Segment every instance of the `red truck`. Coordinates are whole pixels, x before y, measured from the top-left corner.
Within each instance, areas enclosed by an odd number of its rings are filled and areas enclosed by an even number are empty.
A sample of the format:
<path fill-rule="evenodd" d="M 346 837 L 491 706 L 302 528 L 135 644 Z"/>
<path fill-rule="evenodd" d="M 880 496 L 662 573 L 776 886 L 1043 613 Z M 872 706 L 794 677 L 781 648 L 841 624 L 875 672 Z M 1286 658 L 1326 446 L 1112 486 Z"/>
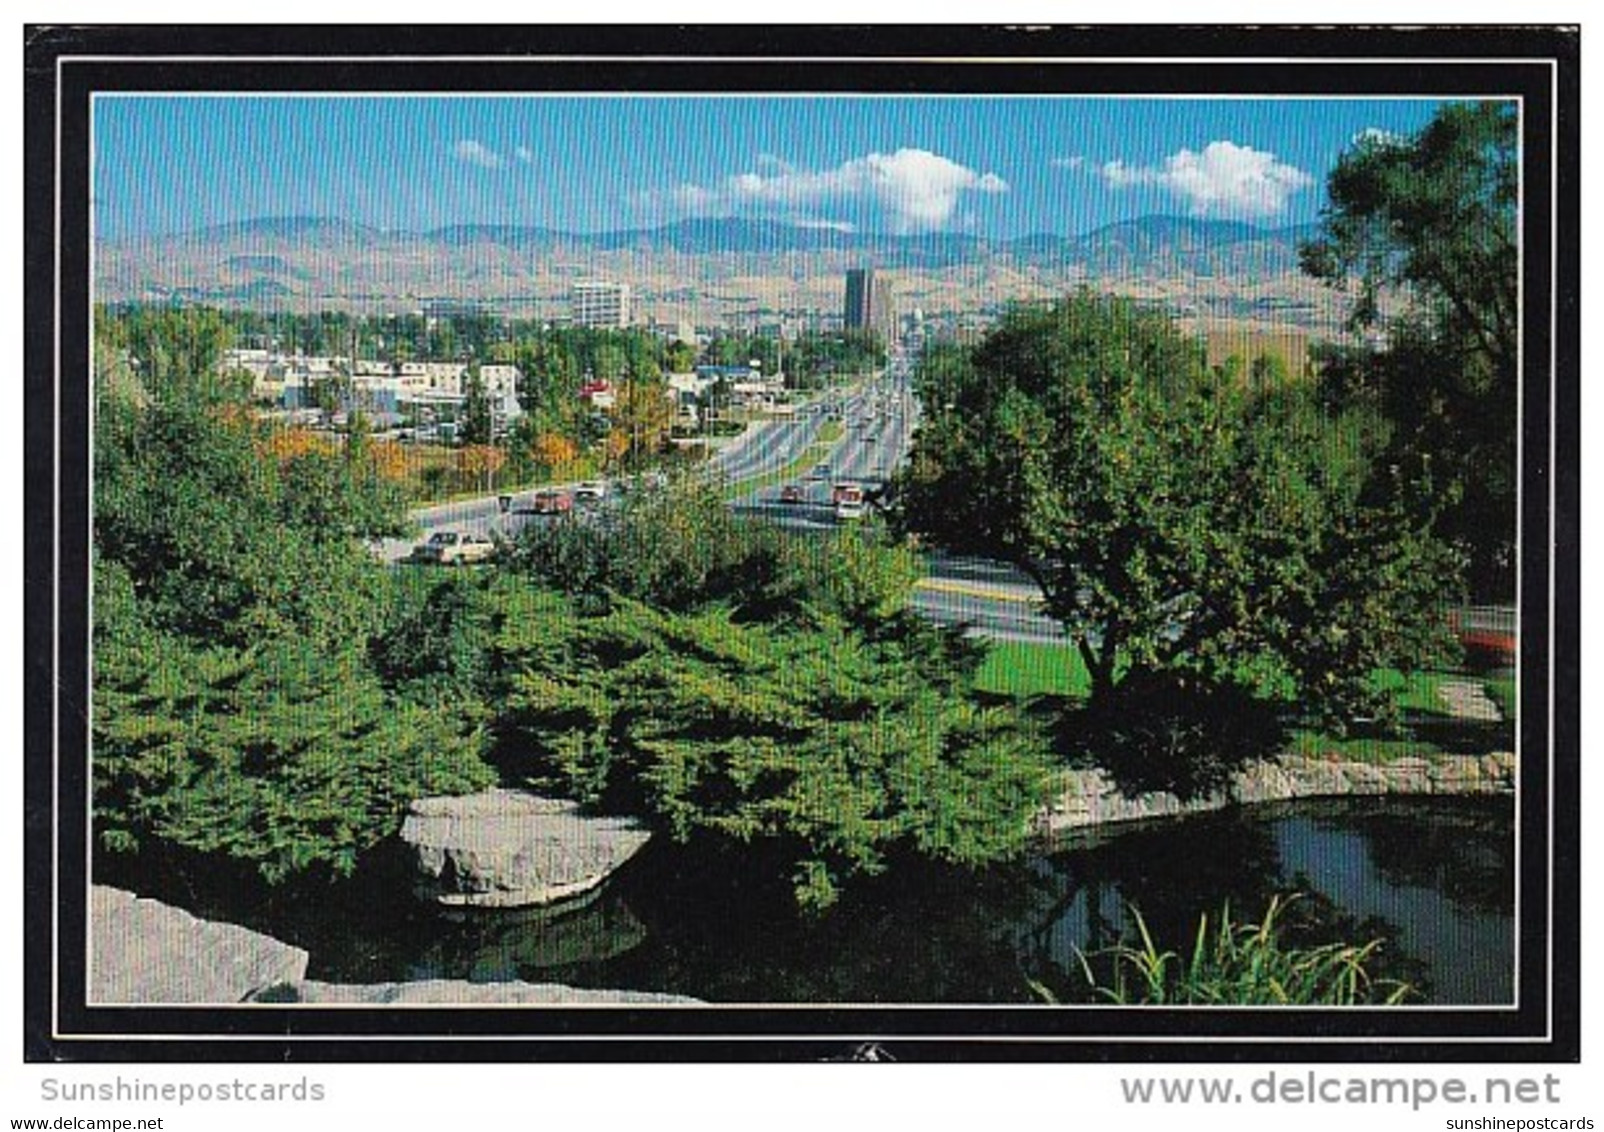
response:
<path fill-rule="evenodd" d="M 1452 611 L 1449 615 L 1450 627 L 1472 660 L 1504 666 L 1514 666 L 1518 653 L 1517 642 L 1518 620 L 1514 606 L 1474 606 Z"/>
<path fill-rule="evenodd" d="M 533 510 L 538 514 L 551 515 L 571 512 L 573 505 L 573 497 L 570 493 L 556 490 L 543 490 L 536 493 L 533 498 Z"/>

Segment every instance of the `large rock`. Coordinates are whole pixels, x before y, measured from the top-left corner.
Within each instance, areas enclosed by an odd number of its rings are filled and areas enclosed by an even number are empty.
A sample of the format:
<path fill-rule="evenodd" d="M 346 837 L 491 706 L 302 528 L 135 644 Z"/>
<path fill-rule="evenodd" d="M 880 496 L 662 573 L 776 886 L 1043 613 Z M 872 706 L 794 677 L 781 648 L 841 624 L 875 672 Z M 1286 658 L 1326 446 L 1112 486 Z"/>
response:
<path fill-rule="evenodd" d="M 577 988 L 559 984 L 536 984 L 521 982 L 480 983 L 440 979 L 423 981 L 370 984 L 337 984 L 312 981 L 299 981 L 264 989 L 252 997 L 253 1002 L 272 1004 L 342 1004 L 381 1005 L 453 1004 L 457 1005 L 622 1004 L 698 1004 L 701 1000 L 672 994 L 622 990 Z"/>
<path fill-rule="evenodd" d="M 180 909 L 118 889 L 96 885 L 91 894 L 90 1004 L 231 1004 L 243 1001 L 251 992 L 266 985 L 303 979 L 307 971 L 308 952 L 237 925 L 205 921 Z"/>
<path fill-rule="evenodd" d="M 1110 775 L 1100 769 L 1065 771 L 1059 795 L 1038 817 L 1038 827 L 1049 835 L 1125 822 L 1218 810 L 1234 802 L 1244 804 L 1309 798 L 1388 795 L 1460 795 L 1505 794 L 1513 792 L 1517 769 L 1513 753 L 1495 752 L 1483 756 L 1439 755 L 1400 758 L 1383 764 L 1289 755 L 1245 766 L 1233 775 L 1227 791 L 1185 800 L 1169 793 L 1153 792 L 1130 796 L 1121 792 Z"/>
<path fill-rule="evenodd" d="M 420 876 L 416 889 L 420 897 L 446 906 L 511 907 L 545 904 L 579 895 L 595 887 L 639 850 L 651 836 L 629 819 L 583 816 L 575 803 L 545 798 L 523 792 L 497 789 L 473 795 L 426 798 L 413 802 L 399 836 L 412 851 Z"/>

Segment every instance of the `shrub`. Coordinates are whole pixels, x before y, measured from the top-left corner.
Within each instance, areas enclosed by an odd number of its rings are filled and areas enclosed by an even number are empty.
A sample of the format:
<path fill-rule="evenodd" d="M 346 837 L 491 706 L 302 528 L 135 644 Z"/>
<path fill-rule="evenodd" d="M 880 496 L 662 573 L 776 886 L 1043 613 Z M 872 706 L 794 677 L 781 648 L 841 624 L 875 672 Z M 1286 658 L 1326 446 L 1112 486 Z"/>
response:
<path fill-rule="evenodd" d="M 1201 917 L 1189 957 L 1157 948 L 1139 911 L 1132 909 L 1138 939 L 1080 958 L 1087 983 L 1099 997 L 1120 1004 L 1163 1005 L 1397 1005 L 1414 994 L 1407 984 L 1373 978 L 1368 969 L 1381 946 L 1380 940 L 1361 945 L 1334 943 L 1304 948 L 1283 945 L 1278 919 L 1297 896 L 1287 899 L 1273 898 L 1259 923 L 1233 921 L 1227 905 L 1212 931 L 1207 916 Z M 1098 962 L 1112 969 L 1103 981 L 1093 971 Z"/>
<path fill-rule="evenodd" d="M 1141 673 L 1119 683 L 1108 697 L 1065 719 L 1065 743 L 1078 760 L 1104 767 L 1126 795 L 1163 790 L 1184 798 L 1203 796 L 1225 788 L 1234 772 L 1248 762 L 1271 756 L 1283 747 L 1286 734 L 1277 703 L 1261 699 L 1237 685 L 1214 681 L 1194 673 Z"/>
<path fill-rule="evenodd" d="M 743 604 L 768 593 L 779 575 L 782 537 L 771 527 L 737 520 L 712 487 L 686 477 L 663 488 L 632 492 L 615 508 L 594 516 L 532 523 L 522 529 L 508 556 L 509 566 L 545 584 L 581 596 L 587 610 L 604 610 L 614 595 L 644 602 L 661 609 L 684 610 L 716 602 Z"/>
<path fill-rule="evenodd" d="M 949 663 L 945 636 L 933 630 L 876 641 L 829 614 L 812 623 L 738 623 L 726 609 L 678 615 L 622 599 L 602 618 L 508 619 L 498 663 L 507 676 L 502 758 L 597 804 L 642 816 L 678 841 L 703 833 L 782 847 L 789 855 L 798 902 L 813 909 L 830 905 L 846 876 L 880 871 L 898 850 L 962 865 L 982 864 L 1022 849 L 1047 782 L 1046 768 L 1006 713 L 980 709 L 969 696 L 970 675 Z"/>

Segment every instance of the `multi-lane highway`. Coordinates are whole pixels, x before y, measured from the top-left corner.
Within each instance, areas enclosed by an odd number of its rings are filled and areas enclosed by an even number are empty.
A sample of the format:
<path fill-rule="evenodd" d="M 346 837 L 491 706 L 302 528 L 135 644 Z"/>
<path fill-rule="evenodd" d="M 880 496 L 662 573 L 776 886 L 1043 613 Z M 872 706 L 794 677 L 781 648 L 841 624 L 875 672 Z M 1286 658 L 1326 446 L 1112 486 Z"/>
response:
<path fill-rule="evenodd" d="M 911 449 L 919 408 L 912 390 L 911 359 L 897 354 L 883 373 L 853 389 L 828 393 L 790 417 L 756 423 L 708 461 L 711 473 L 738 491 L 731 505 L 739 513 L 758 515 L 793 529 L 822 531 L 839 525 L 831 499 L 836 484 L 853 482 L 874 496 Z M 912 604 L 922 614 L 939 623 L 968 626 L 969 631 L 997 639 L 1063 642 L 1062 628 L 1040 612 L 1040 590 L 1027 578 L 1006 563 L 936 554 L 929 558 L 929 574 L 919 585 Z M 489 496 L 421 509 L 412 513 L 425 539 L 436 530 L 454 530 L 483 535 L 507 531 L 528 520 L 527 513 L 505 515 L 496 496 Z M 385 540 L 377 549 L 387 561 L 396 562 L 410 554 L 414 541 Z M 837 431 L 825 428 L 827 422 L 839 423 L 839 438 L 828 443 L 820 439 Z M 526 508 L 530 492 L 520 492 L 515 507 Z M 763 483 L 742 494 L 740 484 L 756 480 Z M 776 473 L 795 466 L 795 477 L 780 478 Z M 787 486 L 795 499 L 784 501 Z"/>
<path fill-rule="evenodd" d="M 884 373 L 854 389 L 828 395 L 806 408 L 802 422 L 785 429 L 777 443 L 766 448 L 772 457 L 757 475 L 746 471 L 750 461 L 728 462 L 715 457 L 713 467 L 728 483 L 768 476 L 766 483 L 736 497 L 733 505 L 739 512 L 759 514 L 787 526 L 802 528 L 834 526 L 833 491 L 837 484 L 850 483 L 862 487 L 871 497 L 879 491 L 911 448 L 918 406 L 912 393 L 910 363 L 899 354 Z M 806 466 L 796 468 L 793 476 L 774 482 L 772 473 L 805 460 Z M 836 433 L 837 439 L 824 445 L 819 437 Z M 832 422 L 837 428 L 825 431 L 825 422 Z"/>

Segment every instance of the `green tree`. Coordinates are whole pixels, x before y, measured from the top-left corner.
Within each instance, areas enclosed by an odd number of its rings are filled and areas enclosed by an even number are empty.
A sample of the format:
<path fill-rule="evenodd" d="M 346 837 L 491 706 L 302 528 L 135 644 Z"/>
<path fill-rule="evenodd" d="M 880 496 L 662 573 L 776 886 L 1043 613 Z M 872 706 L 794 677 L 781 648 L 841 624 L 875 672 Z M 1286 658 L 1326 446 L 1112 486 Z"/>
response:
<path fill-rule="evenodd" d="M 648 820 L 679 840 L 707 836 L 759 843 L 787 857 L 800 902 L 822 908 L 851 874 L 878 871 L 903 851 L 958 864 L 980 864 L 1020 848 L 1047 781 L 1037 744 L 1012 713 L 980 707 L 973 688 L 981 653 L 961 637 L 926 624 L 908 608 L 919 560 L 871 530 L 851 530 L 832 540 L 787 540 L 777 528 L 734 520 L 713 489 L 689 482 L 630 498 L 606 523 L 560 523 L 526 528 L 508 571 L 498 574 L 502 602 L 488 622 L 496 633 L 485 700 L 498 705 L 498 761 L 510 778 L 527 779 Z"/>
<path fill-rule="evenodd" d="M 697 356 L 695 347 L 685 342 L 676 340 L 666 347 L 663 366 L 666 371 L 672 373 L 690 373 L 695 365 Z"/>
<path fill-rule="evenodd" d="M 458 431 L 458 440 L 465 445 L 489 445 L 493 443 L 493 418 L 492 407 L 477 363 L 469 366 L 464 382 L 465 397 L 462 416 Z"/>
<path fill-rule="evenodd" d="M 223 352 L 233 344 L 233 334 L 223 313 L 211 308 L 141 307 L 115 314 L 102 306 L 98 317 L 111 323 L 108 332 L 111 340 L 122 347 L 144 390 L 153 396 L 214 395 L 239 396 L 249 390 L 236 376 L 221 373 L 219 367 Z"/>
<path fill-rule="evenodd" d="M 713 486 L 691 479 L 673 481 L 664 490 L 636 492 L 624 497 L 605 523 L 532 524 L 523 528 L 507 559 L 508 567 L 575 595 L 587 610 L 608 607 L 616 597 L 631 598 L 665 610 L 686 611 L 715 603 L 754 607 L 767 603 L 779 585 L 786 547 L 774 527 L 738 520 Z"/>
<path fill-rule="evenodd" d="M 620 443 L 628 467 L 639 468 L 668 445 L 675 413 L 675 406 L 669 387 L 658 377 L 632 377 L 619 385 L 611 415 L 611 435 Z"/>
<path fill-rule="evenodd" d="M 901 494 L 906 524 L 941 545 L 1011 559 L 1041 584 L 1047 610 L 1063 624 L 1090 672 L 1093 706 L 1106 706 L 1132 675 L 1180 674 L 1265 695 L 1296 696 L 1311 708 L 1342 716 L 1374 701 L 1368 682 L 1373 668 L 1411 665 L 1433 640 L 1434 613 L 1449 573 L 1439 547 L 1410 527 L 1409 516 L 1363 505 L 1361 492 L 1386 429 L 1356 409 L 1334 423 L 1297 387 L 1257 392 L 1225 383 L 1206 366 L 1202 344 L 1184 335 L 1168 317 L 1125 300 L 1082 293 L 1054 306 L 1012 310 L 967 361 L 949 354 L 920 384 L 929 409 Z"/>
<path fill-rule="evenodd" d="M 97 374 L 92 765 L 96 837 L 109 851 L 134 851 L 154 840 L 252 863 L 271 881 L 305 871 L 349 873 L 362 852 L 395 831 L 407 801 L 424 794 L 471 790 L 491 781 L 475 716 L 408 694 L 425 682 L 381 679 L 366 649 L 393 599 L 392 580 L 361 540 L 406 529 L 399 490 L 380 470 L 360 420 L 343 448 L 312 434 L 259 422 L 237 392 L 183 366 L 202 363 L 193 357 L 166 372 L 149 395 L 131 396 L 113 374 Z"/>
<path fill-rule="evenodd" d="M 596 379 L 610 381 L 618 381 L 626 376 L 628 356 L 622 344 L 612 338 L 608 338 L 595 343 L 591 350 L 591 372 Z"/>
<path fill-rule="evenodd" d="M 885 343 L 876 332 L 864 328 L 832 334 L 805 334 L 799 337 L 786 354 L 787 381 L 793 388 L 816 389 L 829 379 L 865 373 L 884 367 L 887 359 Z"/>
<path fill-rule="evenodd" d="M 1384 332 L 1384 345 L 1361 366 L 1362 380 L 1354 381 L 1348 368 L 1340 384 L 1372 396 L 1397 426 L 1389 462 L 1399 464 L 1414 507 L 1432 519 L 1435 530 L 1468 550 L 1473 584 L 1485 598 L 1513 596 L 1516 474 L 1514 423 L 1517 409 L 1519 120 L 1512 102 L 1445 105 L 1425 128 L 1411 137 L 1366 134 L 1340 159 L 1327 184 L 1330 197 L 1321 235 L 1301 248 L 1304 271 L 1333 286 L 1355 292 L 1350 325 L 1361 334 Z"/>
<path fill-rule="evenodd" d="M 1273 390 L 1286 384 L 1289 379 L 1289 371 L 1281 355 L 1277 354 L 1261 354 L 1254 359 L 1250 371 L 1251 379 L 1257 389 L 1264 390 Z"/>
<path fill-rule="evenodd" d="M 270 882 L 301 873 L 350 874 L 362 853 L 395 831 L 410 800 L 430 794 L 467 792 L 488 785 L 494 775 L 479 755 L 480 737 L 451 714 L 387 694 L 357 649 L 322 646 L 308 638 L 282 633 L 244 645 L 213 644 L 159 628 L 143 616 L 130 576 L 115 563 L 101 562 L 96 574 L 95 711 L 92 725 L 94 804 L 97 839 L 111 851 L 133 852 L 152 839 L 254 864 Z"/>

